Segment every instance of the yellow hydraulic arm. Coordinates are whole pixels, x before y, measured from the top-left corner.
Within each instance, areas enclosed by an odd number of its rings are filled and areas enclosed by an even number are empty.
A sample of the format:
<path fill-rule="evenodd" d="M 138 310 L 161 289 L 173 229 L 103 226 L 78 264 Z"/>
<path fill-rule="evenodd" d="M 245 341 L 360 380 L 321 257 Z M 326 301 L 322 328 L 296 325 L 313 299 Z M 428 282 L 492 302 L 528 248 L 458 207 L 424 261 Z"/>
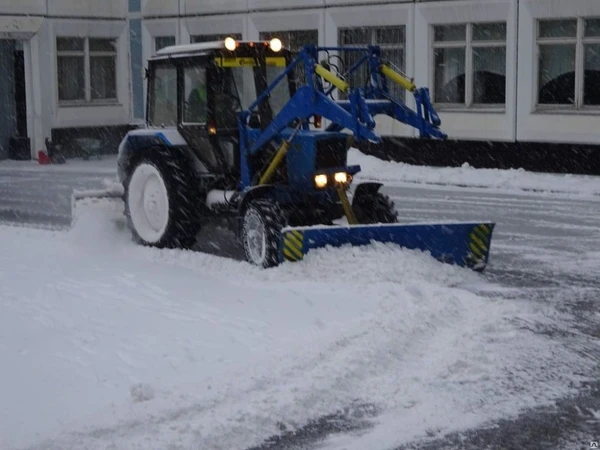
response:
<path fill-rule="evenodd" d="M 400 86 L 406 90 L 410 92 L 414 92 L 417 88 L 413 81 L 409 79 L 403 75 L 397 72 L 388 65 L 383 64 L 379 67 L 383 75 Z"/>

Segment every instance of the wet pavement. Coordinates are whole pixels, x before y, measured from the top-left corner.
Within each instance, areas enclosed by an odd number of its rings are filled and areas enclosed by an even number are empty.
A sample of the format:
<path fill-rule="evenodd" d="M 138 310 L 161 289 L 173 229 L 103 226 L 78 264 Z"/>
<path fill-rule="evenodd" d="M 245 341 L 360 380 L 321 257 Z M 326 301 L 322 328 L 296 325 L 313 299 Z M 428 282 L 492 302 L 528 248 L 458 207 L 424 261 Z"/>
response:
<path fill-rule="evenodd" d="M 600 199 L 583 199 L 541 194 L 503 194 L 481 191 L 451 190 L 412 190 L 408 196 L 402 189 L 392 189 L 391 193 L 408 221 L 445 219 L 460 220 L 482 219 L 496 222 L 489 266 L 484 274 L 484 278 L 501 287 L 516 288 L 503 295 L 506 300 L 536 302 L 552 306 L 561 319 L 559 324 L 524 323 L 520 326 L 545 335 L 596 362 L 595 373 L 587 374 L 599 382 L 586 386 L 576 398 L 563 399 L 552 406 L 523 412 L 518 418 L 489 424 L 484 428 L 448 436 L 429 442 L 417 442 L 396 449 L 450 450 L 501 449 L 511 450 L 542 449 L 589 449 L 591 441 L 600 439 Z"/>
<path fill-rule="evenodd" d="M 67 164 L 55 167 L 39 166 L 29 162 L 17 164 L 12 161 L 0 163 L 0 223 L 6 224 L 25 225 L 36 227 L 54 229 L 64 229 L 70 227 L 71 221 L 71 195 L 74 189 L 86 189 L 97 188 L 102 185 L 102 179 L 113 177 L 110 167 L 114 165 L 114 157 L 110 157 L 103 161 L 90 161 L 86 164 L 76 160 Z"/>

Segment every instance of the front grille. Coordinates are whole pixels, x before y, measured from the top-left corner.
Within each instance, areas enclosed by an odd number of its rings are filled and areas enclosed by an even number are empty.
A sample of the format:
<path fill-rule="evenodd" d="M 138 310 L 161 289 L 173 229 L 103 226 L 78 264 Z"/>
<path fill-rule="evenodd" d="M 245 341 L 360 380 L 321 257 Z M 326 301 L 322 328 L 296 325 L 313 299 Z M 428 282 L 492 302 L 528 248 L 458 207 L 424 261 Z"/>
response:
<path fill-rule="evenodd" d="M 347 140 L 343 137 L 330 138 L 332 139 L 320 140 L 317 143 L 316 162 L 315 160 L 316 169 L 325 169 L 337 167 L 345 167 L 347 159 Z"/>

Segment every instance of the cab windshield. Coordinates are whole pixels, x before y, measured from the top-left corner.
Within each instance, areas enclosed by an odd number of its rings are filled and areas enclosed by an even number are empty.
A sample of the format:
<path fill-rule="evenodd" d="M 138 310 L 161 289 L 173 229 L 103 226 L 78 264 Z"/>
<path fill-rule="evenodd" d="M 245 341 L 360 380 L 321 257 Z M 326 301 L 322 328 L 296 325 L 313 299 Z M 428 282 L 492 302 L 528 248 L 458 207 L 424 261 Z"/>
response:
<path fill-rule="evenodd" d="M 241 111 L 249 108 L 267 86 L 268 87 L 286 68 L 270 66 L 265 68 L 247 67 L 232 67 L 219 69 L 219 75 L 217 79 L 222 81 L 216 85 L 215 96 L 215 117 L 218 126 L 231 126 L 237 123 L 237 114 Z M 290 98 L 289 82 L 285 78 L 275 87 L 270 96 L 269 102 L 273 117 L 278 114 Z"/>

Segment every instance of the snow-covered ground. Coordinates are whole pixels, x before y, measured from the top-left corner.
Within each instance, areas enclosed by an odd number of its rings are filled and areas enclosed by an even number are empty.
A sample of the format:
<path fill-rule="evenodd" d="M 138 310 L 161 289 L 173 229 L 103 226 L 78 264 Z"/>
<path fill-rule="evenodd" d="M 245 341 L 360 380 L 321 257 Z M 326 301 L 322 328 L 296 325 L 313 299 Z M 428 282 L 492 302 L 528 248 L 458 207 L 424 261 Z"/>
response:
<path fill-rule="evenodd" d="M 102 201 L 80 209 L 76 225 L 69 233 L 0 226 L 0 445 L 0 449 L 244 449 L 261 444 L 267 437 L 304 426 L 309 421 L 341 411 L 354 420 L 369 422 L 359 431 L 324 437 L 319 449 L 386 449 L 410 442 L 438 439 L 453 431 L 468 430 L 577 393 L 584 382 L 597 380 L 598 342 L 577 334 L 572 311 L 564 308 L 579 301 L 597 301 L 594 274 L 600 275 L 600 254 L 592 247 L 598 236 L 597 199 L 590 197 L 587 176 L 576 186 L 560 176 L 514 172 L 419 168 L 390 164 L 355 154 L 368 177 L 392 180 L 390 191 L 406 220 L 492 219 L 498 222 L 489 269 L 482 275 L 439 263 L 425 255 L 384 245 L 313 252 L 302 262 L 262 271 L 242 262 L 199 253 L 149 249 L 133 245 L 118 213 L 123 207 Z M 527 189 L 545 177 L 553 177 L 552 191 L 579 193 L 583 200 L 568 202 L 558 195 L 514 197 L 513 190 Z M 432 188 L 443 172 L 447 183 L 475 185 L 479 180 L 502 190 L 502 194 Z M 600 323 L 594 307 L 582 312 L 585 319 Z M 404 182 L 419 183 L 420 187 L 400 187 Z M 107 168 L 93 176 L 111 175 Z"/>
<path fill-rule="evenodd" d="M 284 426 L 299 427 L 311 419 L 357 405 L 370 404 L 378 411 L 372 428 L 360 437 L 347 435 L 331 440 L 329 448 L 384 448 L 477 425 L 575 392 L 590 361 L 543 336 L 521 328 L 518 323 L 548 319 L 543 308 L 475 293 L 487 285 L 479 275 L 435 262 L 425 255 L 385 246 L 315 252 L 304 261 L 267 271 L 255 269 L 244 263 L 192 252 L 161 251 L 135 247 L 101 204 L 85 209 L 71 233 L 5 228 L 0 231 L 1 257 L 0 371 L 0 447 L 52 449 L 162 448 L 242 449 L 258 444 Z"/>

